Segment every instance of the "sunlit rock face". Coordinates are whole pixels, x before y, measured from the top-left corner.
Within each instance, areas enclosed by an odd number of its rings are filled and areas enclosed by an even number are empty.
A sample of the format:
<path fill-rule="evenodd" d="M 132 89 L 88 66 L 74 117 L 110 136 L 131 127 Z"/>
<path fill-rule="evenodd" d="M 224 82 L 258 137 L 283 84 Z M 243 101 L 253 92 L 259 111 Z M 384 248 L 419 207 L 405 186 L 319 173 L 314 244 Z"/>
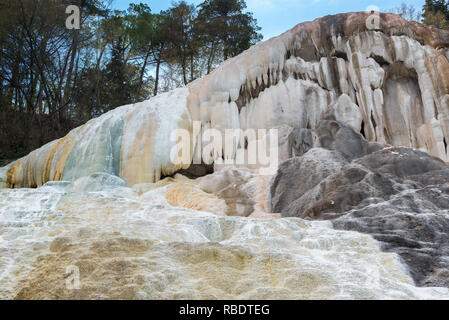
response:
<path fill-rule="evenodd" d="M 355 299 L 408 299 L 449 298 L 449 289 L 417 288 L 395 254 L 381 252 L 379 244 L 370 236 L 352 232 L 334 230 L 328 222 L 308 222 L 299 218 L 281 219 L 257 219 L 237 217 L 224 217 L 211 213 L 170 206 L 170 188 L 178 184 L 193 183 L 181 177 L 160 183 L 141 185 L 130 189 L 123 180 L 103 174 L 97 174 L 74 183 L 52 182 L 39 189 L 0 190 L 0 298 L 31 299 Z M 68 286 L 67 282 L 74 267 L 79 269 L 79 289 Z M 78 189 L 86 184 L 88 180 L 90 187 L 83 192 Z"/>
<path fill-rule="evenodd" d="M 0 172 L 0 184 L 4 187 L 37 187 L 48 181 L 72 180 L 97 172 L 103 172 L 120 176 L 131 185 L 154 182 L 183 168 L 173 165 L 170 160 L 171 147 L 170 134 L 177 128 L 191 131 L 192 121 L 201 121 L 203 129 L 213 128 L 223 132 L 227 129 L 268 129 L 281 126 L 314 129 L 324 116 L 346 123 L 365 136 L 367 140 L 424 150 L 437 157 L 449 162 L 448 144 L 449 138 L 449 32 L 407 21 L 396 15 L 380 14 L 380 26 L 373 31 L 367 25 L 368 13 L 347 13 L 300 24 L 283 34 L 254 46 L 240 55 L 225 62 L 209 75 L 190 84 L 184 89 L 179 89 L 142 103 L 117 109 L 74 130 L 66 137 L 45 146 Z M 225 158 L 234 157 L 237 149 L 245 149 L 246 145 L 240 142 L 225 152 Z"/>

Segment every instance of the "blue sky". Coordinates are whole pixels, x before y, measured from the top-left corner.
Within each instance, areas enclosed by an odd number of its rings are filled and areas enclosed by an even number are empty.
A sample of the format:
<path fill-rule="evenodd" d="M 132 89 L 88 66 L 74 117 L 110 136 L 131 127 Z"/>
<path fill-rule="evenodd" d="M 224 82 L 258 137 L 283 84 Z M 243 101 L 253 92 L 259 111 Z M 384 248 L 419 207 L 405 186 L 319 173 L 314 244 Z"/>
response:
<path fill-rule="evenodd" d="M 404 2 L 421 9 L 426 0 L 321 0 L 246 0 L 249 11 L 253 13 L 259 24 L 262 28 L 262 33 L 266 39 L 280 34 L 301 22 L 313 20 L 326 15 L 354 11 L 364 11 L 370 6 L 378 6 L 382 12 L 392 8 L 397 7 Z M 127 8 L 130 3 L 145 3 L 150 6 L 153 12 L 158 12 L 171 6 L 172 0 L 113 0 L 112 8 L 122 10 Z M 201 0 L 187 0 L 187 2 L 197 4 L 201 3 Z"/>

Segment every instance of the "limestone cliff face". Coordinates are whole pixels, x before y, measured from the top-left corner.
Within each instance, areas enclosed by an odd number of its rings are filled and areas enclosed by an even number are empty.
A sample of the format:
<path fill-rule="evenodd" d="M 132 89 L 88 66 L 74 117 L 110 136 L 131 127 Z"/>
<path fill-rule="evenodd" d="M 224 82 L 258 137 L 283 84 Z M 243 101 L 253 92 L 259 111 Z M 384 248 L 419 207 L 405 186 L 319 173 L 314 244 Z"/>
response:
<path fill-rule="evenodd" d="M 368 13 L 347 13 L 300 24 L 282 35 L 255 46 L 236 58 L 227 61 L 210 75 L 191 85 L 190 106 L 193 118 L 211 122 L 211 126 L 218 127 L 222 124 L 222 113 L 227 120 L 239 116 L 238 121 L 227 121 L 240 124 L 241 128 L 270 128 L 280 125 L 288 125 L 295 128 L 315 128 L 320 119 L 329 115 L 352 126 L 369 140 L 400 146 L 407 146 L 426 150 L 433 155 L 449 162 L 447 143 L 449 139 L 449 32 L 406 21 L 398 16 L 390 14 L 380 14 L 380 30 L 367 30 Z"/>
<path fill-rule="evenodd" d="M 346 123 L 372 141 L 420 149 L 449 162 L 449 32 L 407 21 L 396 15 L 381 13 L 379 29 L 370 30 L 367 26 L 368 13 L 347 13 L 300 24 L 280 36 L 254 46 L 239 56 L 225 62 L 211 74 L 190 84 L 187 89 L 179 89 L 140 104 L 119 108 L 74 130 L 67 137 L 47 145 L 8 167 L 0 170 L 0 184 L 7 187 L 36 187 L 53 180 L 73 180 L 99 171 L 120 176 L 130 184 L 153 182 L 184 168 L 172 164 L 170 160 L 170 133 L 177 128 L 192 130 L 192 121 L 201 121 L 204 128 L 215 128 L 221 130 L 236 128 L 268 129 L 284 125 L 296 128 L 315 128 L 322 118 L 331 118 Z M 236 153 L 236 148 L 245 149 L 244 145 L 236 145 L 230 156 Z"/>

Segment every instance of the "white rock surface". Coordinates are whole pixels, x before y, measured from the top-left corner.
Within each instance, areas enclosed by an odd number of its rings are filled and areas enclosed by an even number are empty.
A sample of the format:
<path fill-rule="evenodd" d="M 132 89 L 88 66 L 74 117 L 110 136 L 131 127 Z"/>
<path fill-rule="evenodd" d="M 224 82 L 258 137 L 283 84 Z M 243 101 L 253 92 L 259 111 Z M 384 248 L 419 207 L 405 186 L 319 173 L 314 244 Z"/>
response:
<path fill-rule="evenodd" d="M 221 217 L 205 212 L 173 207 L 168 204 L 166 194 L 170 185 L 155 187 L 141 195 L 132 189 L 123 193 L 123 183 L 99 174 L 89 178 L 94 186 L 96 180 L 107 181 L 105 190 L 93 192 L 71 192 L 73 184 L 63 182 L 51 183 L 38 189 L 0 190 L 0 299 L 211 299 L 449 299 L 449 290 L 444 288 L 417 288 L 395 254 L 381 252 L 379 244 L 369 236 L 358 233 L 334 230 L 328 222 L 309 222 L 299 219 L 257 219 L 234 217 Z M 71 290 L 67 285 L 68 273 L 75 268 L 79 269 L 79 290 Z M 114 188 L 120 188 L 120 195 L 114 192 Z"/>

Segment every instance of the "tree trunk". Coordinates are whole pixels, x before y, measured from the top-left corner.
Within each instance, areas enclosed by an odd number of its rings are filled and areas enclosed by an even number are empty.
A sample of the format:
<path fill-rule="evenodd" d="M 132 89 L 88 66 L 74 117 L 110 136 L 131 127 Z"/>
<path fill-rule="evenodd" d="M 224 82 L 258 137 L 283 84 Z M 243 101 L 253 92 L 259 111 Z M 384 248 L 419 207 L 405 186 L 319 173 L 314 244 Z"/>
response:
<path fill-rule="evenodd" d="M 72 83 L 72 77 L 74 66 L 75 60 L 78 50 L 78 30 L 76 30 L 75 33 L 72 43 L 72 50 L 68 73 L 66 80 L 66 85 L 64 91 L 63 97 L 61 103 L 62 104 L 59 108 L 59 119 L 63 118 L 63 113 L 67 106 Z"/>
<path fill-rule="evenodd" d="M 222 31 L 226 31 L 222 34 L 224 34 L 223 41 L 224 57 L 224 61 L 226 61 L 227 60 L 229 55 L 227 41 L 228 43 L 228 17 L 226 14 L 224 17 L 224 30 Z"/>
<path fill-rule="evenodd" d="M 213 61 L 215 58 L 215 39 L 212 43 L 212 46 L 208 61 L 207 68 L 207 74 L 209 74 L 211 72 Z"/>
<path fill-rule="evenodd" d="M 154 92 L 154 96 L 157 96 L 158 92 L 159 79 L 160 73 L 161 59 L 160 54 L 157 60 L 156 69 L 155 85 Z"/>
<path fill-rule="evenodd" d="M 144 63 L 141 70 L 140 74 L 138 87 L 137 92 L 137 97 L 139 98 L 140 96 L 143 83 L 143 79 L 147 65 L 148 61 L 151 51 L 151 46 L 149 46 L 146 55 L 144 59 Z"/>
<path fill-rule="evenodd" d="M 190 82 L 193 82 L 194 80 L 194 58 L 192 54 L 190 57 Z"/>
<path fill-rule="evenodd" d="M 183 56 L 182 61 L 182 67 L 183 77 L 184 85 L 187 85 L 188 83 L 187 79 L 186 64 L 186 60 L 185 56 Z"/>

